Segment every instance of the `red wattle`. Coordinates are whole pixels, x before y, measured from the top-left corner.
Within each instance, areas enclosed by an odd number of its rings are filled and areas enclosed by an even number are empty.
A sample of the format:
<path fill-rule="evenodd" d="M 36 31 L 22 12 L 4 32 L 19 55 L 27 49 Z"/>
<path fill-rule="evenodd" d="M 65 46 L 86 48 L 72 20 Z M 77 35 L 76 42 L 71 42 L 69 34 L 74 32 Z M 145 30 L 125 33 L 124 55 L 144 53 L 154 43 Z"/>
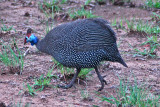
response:
<path fill-rule="evenodd" d="M 28 39 L 31 35 L 31 32 L 30 34 L 27 34 Z"/>
<path fill-rule="evenodd" d="M 28 39 L 31 35 L 31 33 L 27 34 L 27 35 Z M 25 45 L 26 43 L 26 38 L 25 36 L 24 43 Z"/>

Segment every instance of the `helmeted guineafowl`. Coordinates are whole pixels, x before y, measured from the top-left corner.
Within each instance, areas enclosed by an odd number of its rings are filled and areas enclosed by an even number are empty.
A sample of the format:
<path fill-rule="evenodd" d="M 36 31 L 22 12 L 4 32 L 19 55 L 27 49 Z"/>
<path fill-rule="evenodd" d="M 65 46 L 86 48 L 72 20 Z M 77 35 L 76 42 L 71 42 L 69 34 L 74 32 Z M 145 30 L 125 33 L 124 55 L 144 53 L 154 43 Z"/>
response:
<path fill-rule="evenodd" d="M 106 82 L 100 74 L 97 68 L 97 65 L 102 61 L 107 61 L 118 62 L 127 67 L 126 63 L 123 60 L 118 50 L 116 42 L 116 35 L 114 31 L 112 29 L 107 21 L 103 19 L 99 18 L 94 18 L 96 19 L 80 19 L 75 21 L 60 25 L 51 30 L 40 42 L 37 37 L 33 34 L 31 34 L 31 29 L 27 29 L 27 35 L 25 38 L 25 43 L 30 41 L 31 45 L 35 44 L 38 49 L 39 50 L 50 55 L 54 57 L 58 62 L 67 67 L 73 67 L 77 69 L 76 74 L 75 72 L 74 76 L 71 81 L 68 85 L 64 86 L 59 85 L 59 87 L 64 88 L 68 88 L 72 87 L 78 75 L 81 70 L 81 68 L 95 68 L 95 70 L 101 83 L 101 88 L 98 90 L 101 91 L 104 87 L 104 83 L 107 83 Z"/>

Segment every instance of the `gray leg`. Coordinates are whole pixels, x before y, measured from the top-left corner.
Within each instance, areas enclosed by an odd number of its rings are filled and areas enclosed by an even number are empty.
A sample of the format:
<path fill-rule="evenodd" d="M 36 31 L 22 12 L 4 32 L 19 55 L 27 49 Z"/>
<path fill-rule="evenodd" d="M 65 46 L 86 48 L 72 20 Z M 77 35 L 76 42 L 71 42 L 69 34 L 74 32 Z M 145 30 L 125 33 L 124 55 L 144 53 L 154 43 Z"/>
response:
<path fill-rule="evenodd" d="M 69 84 L 64 86 L 62 85 L 58 85 L 59 88 L 67 89 L 72 87 L 78 75 L 81 70 L 82 69 L 77 68 L 77 70 L 75 74 L 74 75 L 74 76 Z"/>
<path fill-rule="evenodd" d="M 100 74 L 97 67 L 95 67 L 95 70 L 101 83 L 101 88 L 97 90 L 100 91 L 104 88 L 104 83 L 107 84 L 107 83 Z"/>

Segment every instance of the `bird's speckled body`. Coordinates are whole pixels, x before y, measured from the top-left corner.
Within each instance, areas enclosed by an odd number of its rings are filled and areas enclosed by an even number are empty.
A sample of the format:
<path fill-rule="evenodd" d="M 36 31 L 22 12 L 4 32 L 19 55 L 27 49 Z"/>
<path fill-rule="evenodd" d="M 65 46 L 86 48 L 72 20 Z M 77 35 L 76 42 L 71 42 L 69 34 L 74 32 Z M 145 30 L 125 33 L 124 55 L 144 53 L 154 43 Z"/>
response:
<path fill-rule="evenodd" d="M 115 61 L 122 63 L 123 65 L 124 63 L 118 51 L 116 43 L 116 37 L 114 32 L 111 28 L 107 28 L 109 27 L 109 23 L 102 19 L 97 19 L 101 21 L 102 22 L 96 22 L 96 19 L 82 19 L 84 20 L 79 20 L 61 25 L 55 28 L 48 33 L 42 41 L 41 40 L 40 46 L 36 45 L 38 49 L 51 55 L 59 62 L 65 66 L 69 67 L 82 68 L 91 68 L 97 66 L 98 63 L 99 65 L 99 62 L 104 60 L 116 62 Z"/>
<path fill-rule="evenodd" d="M 82 19 L 64 24 L 61 25 L 51 30 L 42 40 L 37 43 L 35 43 L 38 49 L 41 51 L 53 56 L 56 60 L 62 64 L 67 67 L 72 67 L 77 68 L 77 72 L 79 73 L 82 67 L 83 68 L 95 68 L 95 69 L 100 80 L 102 85 L 101 90 L 103 89 L 105 80 L 102 78 L 98 71 L 97 66 L 100 62 L 105 60 L 106 61 L 118 62 L 127 67 L 126 63 L 125 63 L 121 57 L 117 48 L 116 39 L 116 35 L 114 31 L 112 29 L 107 21 L 103 19 L 97 18 L 95 19 Z M 65 88 L 68 88 L 72 86 L 72 82 Z M 77 73 L 74 75 L 78 75 Z"/>

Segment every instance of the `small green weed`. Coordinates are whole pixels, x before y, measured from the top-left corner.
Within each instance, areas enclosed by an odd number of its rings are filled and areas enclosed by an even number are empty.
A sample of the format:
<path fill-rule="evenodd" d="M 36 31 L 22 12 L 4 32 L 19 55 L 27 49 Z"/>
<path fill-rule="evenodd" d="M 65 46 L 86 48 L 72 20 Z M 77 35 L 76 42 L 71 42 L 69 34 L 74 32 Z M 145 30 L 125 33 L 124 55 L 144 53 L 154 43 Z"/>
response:
<path fill-rule="evenodd" d="M 24 94 L 20 95 L 21 94 L 22 91 L 20 91 L 18 95 L 19 95 L 21 96 L 20 97 L 20 99 L 17 103 L 14 99 L 16 98 L 13 97 L 13 100 L 12 105 L 8 105 L 11 107 L 31 107 L 31 103 L 29 102 L 23 103 L 25 102 L 24 99 L 24 95 L 22 95 Z"/>
<path fill-rule="evenodd" d="M 54 23 L 53 21 L 50 25 L 47 20 L 45 28 L 46 32 L 46 35 L 52 28 L 53 30 Z"/>
<path fill-rule="evenodd" d="M 35 87 L 39 87 L 38 88 L 38 90 L 42 91 L 45 87 L 48 87 L 51 81 L 51 78 L 44 77 L 44 75 L 41 75 L 39 79 L 35 80 L 34 88 Z M 37 89 L 37 88 L 36 88 L 36 89 Z"/>
<path fill-rule="evenodd" d="M 1 62 L 9 68 L 11 69 L 9 70 L 13 73 L 16 73 L 14 71 L 15 69 L 17 73 L 19 70 L 20 74 L 21 74 L 23 70 L 24 61 L 23 56 L 20 51 L 16 44 L 15 39 L 14 41 L 14 45 L 18 54 L 18 56 L 16 53 L 10 46 L 3 44 L 2 51 L 2 53 L 0 53 L 0 62 Z"/>
<path fill-rule="evenodd" d="M 27 83 L 28 93 L 32 96 L 34 96 L 36 94 L 34 88 L 30 85 Z"/>
<path fill-rule="evenodd" d="M 140 20 L 136 20 L 134 19 L 130 21 L 128 20 L 126 20 L 126 21 L 129 31 L 133 31 L 144 32 L 148 34 L 159 34 L 160 32 L 160 27 L 153 24 L 154 23 L 145 22 L 139 19 Z"/>
<path fill-rule="evenodd" d="M 46 6 L 42 5 L 39 1 L 39 7 L 43 12 L 47 18 L 47 20 L 50 16 L 53 20 L 54 18 L 54 13 L 60 9 L 56 6 L 51 6 L 49 9 L 49 12 L 48 9 L 45 7 L 49 7 L 50 6 Z"/>
<path fill-rule="evenodd" d="M 115 17 L 111 24 L 113 27 L 117 26 L 117 18 Z"/>
<path fill-rule="evenodd" d="M 7 27 L 9 26 L 6 26 L 1 20 L 1 22 L 3 26 L 1 27 L 1 31 L 6 33 L 12 31 L 10 30 L 14 30 L 16 33 L 16 30 L 12 27 L 14 26 Z"/>
<path fill-rule="evenodd" d="M 160 9 L 160 1 L 158 0 L 146 0 L 146 5 L 151 8 L 155 8 Z"/>
<path fill-rule="evenodd" d="M 36 95 L 37 90 L 38 91 L 42 91 L 45 87 L 51 86 L 50 83 L 53 77 L 56 78 L 58 78 L 58 76 L 54 75 L 52 75 L 52 72 L 54 68 L 54 67 L 53 65 L 52 69 L 49 70 L 45 78 L 44 75 L 42 75 L 38 78 L 40 79 L 35 79 L 35 81 L 33 85 L 29 85 L 27 82 L 27 89 L 24 84 L 24 88 L 25 92 L 26 92 L 30 95 L 32 96 Z M 54 85 L 53 88 L 55 88 Z"/>
<path fill-rule="evenodd" d="M 56 75 L 52 75 L 52 72 L 54 68 L 54 65 L 51 70 L 49 70 L 46 77 L 43 76 L 45 75 L 41 75 L 40 78 L 35 80 L 34 87 L 37 87 L 37 90 L 36 91 L 40 90 L 41 91 L 46 87 L 50 86 L 50 83 L 53 77 L 58 78 Z"/>
<path fill-rule="evenodd" d="M 25 94 L 28 94 L 32 96 L 32 98 L 35 94 L 36 96 L 36 91 L 31 84 L 30 86 L 27 82 L 27 88 L 23 83 L 23 87 Z"/>
<path fill-rule="evenodd" d="M 121 17 L 120 24 L 120 28 L 123 29 L 125 28 L 123 22 L 122 18 Z"/>
<path fill-rule="evenodd" d="M 156 53 L 156 48 L 157 50 L 160 46 L 159 42 L 158 44 L 157 36 L 153 36 L 151 37 L 146 37 L 149 39 L 147 41 L 141 44 L 142 45 L 149 45 L 149 49 L 145 49 L 144 51 L 140 51 L 140 50 L 136 48 L 134 49 L 137 53 L 136 55 L 135 53 L 135 57 L 137 54 L 149 57 L 154 58 L 157 56 Z"/>
<path fill-rule="evenodd" d="M 118 23 L 116 16 L 112 22 L 111 21 L 111 26 L 112 26 L 116 28 L 116 30 L 121 29 L 125 29 L 124 24 L 122 18 L 121 19 Z"/>
<path fill-rule="evenodd" d="M 54 12 L 55 13 L 61 11 L 62 9 L 60 5 L 60 2 L 57 0 L 51 0 L 53 1 L 49 0 L 50 1 L 46 0 L 43 0 L 43 4 L 39 2 L 39 6 L 42 11 L 46 14 L 48 10 L 48 13 Z M 63 0 L 64 4 L 66 2 Z"/>
<path fill-rule="evenodd" d="M 61 4 L 64 4 L 68 2 L 68 0 L 61 0 Z"/>
<path fill-rule="evenodd" d="M 130 31 L 134 31 L 134 19 L 130 21 L 126 19 L 127 26 Z"/>
<path fill-rule="evenodd" d="M 109 97 L 105 97 L 105 96 L 101 98 L 103 100 L 101 101 L 106 101 L 117 106 L 118 107 L 127 107 L 131 106 L 138 107 L 158 107 L 160 106 L 159 99 L 160 101 L 160 96 L 156 96 L 150 93 L 150 89 L 146 89 L 145 86 L 141 86 L 139 87 L 137 82 L 135 78 L 135 80 L 134 85 L 129 85 L 128 81 L 126 84 L 124 80 L 120 79 L 120 85 L 117 91 L 117 96 L 115 97 L 113 96 Z"/>
<path fill-rule="evenodd" d="M 160 19 L 160 15 L 154 12 L 151 14 L 153 14 L 155 18 L 156 16 L 159 20 Z"/>
<path fill-rule="evenodd" d="M 152 18 L 155 22 L 156 20 L 156 22 L 160 27 L 160 15 L 156 13 L 153 12 L 152 14 L 153 14 Z"/>
<path fill-rule="evenodd" d="M 87 69 L 82 69 L 78 76 L 79 77 L 83 79 L 86 78 L 89 73 L 89 72 L 93 70 L 93 68 L 85 68 Z"/>
<path fill-rule="evenodd" d="M 135 20 L 135 18 L 134 18 L 130 21 L 126 20 L 127 25 L 130 32 L 134 31 L 139 32 L 145 34 L 146 38 L 147 36 L 147 41 L 142 44 L 143 45 L 148 45 L 148 47 L 147 47 L 142 51 L 137 48 L 133 49 L 138 53 L 134 54 L 134 56 L 138 55 L 142 55 L 147 57 L 148 58 L 155 58 L 157 57 L 156 52 L 157 48 L 158 49 L 160 45 L 158 42 L 157 38 L 160 33 L 160 28 L 159 26 L 152 23 L 146 22 L 143 21 L 139 19 L 140 20 Z M 150 38 L 149 35 L 152 35 Z"/>
<path fill-rule="evenodd" d="M 89 5 L 90 4 L 92 0 L 86 0 L 85 3 L 85 5 Z"/>
<path fill-rule="evenodd" d="M 85 101 L 91 98 L 90 97 L 88 90 L 81 90 L 80 94 L 81 92 L 81 96 L 82 100 L 86 100 Z"/>
<path fill-rule="evenodd" d="M 76 11 L 75 9 L 74 12 L 70 13 L 72 12 L 69 12 L 69 15 L 72 20 L 78 19 L 79 18 L 83 19 L 84 18 L 95 18 L 99 16 L 93 15 L 93 14 L 91 10 L 89 11 L 88 11 L 83 8 L 80 9 Z"/>

